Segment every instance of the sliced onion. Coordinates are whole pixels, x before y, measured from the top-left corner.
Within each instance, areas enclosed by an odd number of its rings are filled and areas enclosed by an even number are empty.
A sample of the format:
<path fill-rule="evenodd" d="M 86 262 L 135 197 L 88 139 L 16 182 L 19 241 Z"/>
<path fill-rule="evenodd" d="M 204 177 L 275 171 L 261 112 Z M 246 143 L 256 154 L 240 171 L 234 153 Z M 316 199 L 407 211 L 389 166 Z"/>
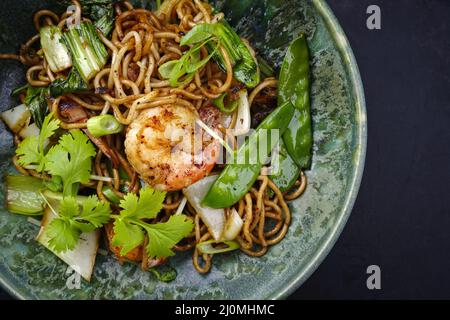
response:
<path fill-rule="evenodd" d="M 59 201 L 47 198 L 51 207 L 47 206 L 44 212 L 43 218 L 41 222 L 41 227 L 37 237 L 37 241 L 57 256 L 68 265 L 76 272 L 82 276 L 88 283 L 91 279 L 93 271 L 99 243 L 100 233 L 98 230 L 87 233 L 82 233 L 76 246 L 73 250 L 57 253 L 50 248 L 48 243 L 49 239 L 45 232 L 51 221 L 56 218 L 56 214 L 52 210 L 58 210 L 59 205 Z"/>
<path fill-rule="evenodd" d="M 12 131 L 17 134 L 29 121 L 31 115 L 28 109 L 24 103 L 13 108 L 8 110 L 1 113 L 1 117 L 2 119 L 10 129 Z"/>
<path fill-rule="evenodd" d="M 231 208 L 231 213 L 228 219 L 227 220 L 224 230 L 223 237 L 224 240 L 234 240 L 239 234 L 242 228 L 244 223 L 242 219 L 239 215 L 235 208 Z"/>
<path fill-rule="evenodd" d="M 217 175 L 213 175 L 204 178 L 184 189 L 183 188 L 183 192 L 189 202 L 194 208 L 199 215 L 203 222 L 208 228 L 213 237 L 216 241 L 220 240 L 223 233 L 224 228 L 225 224 L 225 214 L 224 209 L 215 209 L 201 205 L 201 202 L 206 194 L 209 190 L 218 177 Z"/>
<path fill-rule="evenodd" d="M 246 134 L 249 132 L 251 124 L 251 119 L 250 108 L 248 98 L 247 90 L 242 90 L 238 93 L 239 99 L 237 113 L 237 118 L 233 133 L 234 136 L 238 136 Z"/>
<path fill-rule="evenodd" d="M 32 136 L 39 136 L 40 132 L 40 130 L 35 123 L 33 123 L 21 129 L 19 133 L 19 136 L 24 139 L 25 138 Z"/>

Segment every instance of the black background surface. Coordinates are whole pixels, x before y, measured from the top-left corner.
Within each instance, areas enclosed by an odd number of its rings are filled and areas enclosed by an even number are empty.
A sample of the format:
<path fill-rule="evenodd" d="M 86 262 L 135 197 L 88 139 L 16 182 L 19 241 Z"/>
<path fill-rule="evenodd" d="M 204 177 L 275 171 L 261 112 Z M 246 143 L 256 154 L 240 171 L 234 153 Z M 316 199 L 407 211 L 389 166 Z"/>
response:
<path fill-rule="evenodd" d="M 333 250 L 309 280 L 290 297 L 294 299 L 377 299 L 450 298 L 450 120 L 450 0 L 327 0 L 338 18 L 352 45 L 361 73 L 366 95 L 368 116 L 368 148 L 365 170 L 359 195 L 348 223 Z M 366 8 L 372 4 L 380 5 L 382 15 L 382 30 L 369 31 L 366 26 Z M 379 265 L 382 273 L 381 290 L 367 290 L 366 285 L 366 268 L 371 264 Z M 6 299 L 10 297 L 0 289 L 0 298 Z"/>

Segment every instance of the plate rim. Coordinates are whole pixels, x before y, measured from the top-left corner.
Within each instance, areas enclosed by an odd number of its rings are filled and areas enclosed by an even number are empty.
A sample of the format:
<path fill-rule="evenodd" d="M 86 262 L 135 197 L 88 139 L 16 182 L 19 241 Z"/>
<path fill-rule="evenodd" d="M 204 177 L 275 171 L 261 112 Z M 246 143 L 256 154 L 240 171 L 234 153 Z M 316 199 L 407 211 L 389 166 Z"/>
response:
<path fill-rule="evenodd" d="M 351 87 L 353 91 L 353 97 L 356 108 L 359 127 L 357 133 L 357 156 L 355 160 L 355 174 L 353 175 L 348 194 L 343 207 L 344 212 L 335 224 L 333 229 L 319 249 L 314 253 L 313 257 L 304 269 L 295 276 L 293 281 L 280 290 L 269 295 L 266 299 L 285 299 L 302 285 L 315 271 L 327 256 L 333 247 L 342 232 L 351 213 L 359 191 L 364 170 L 367 145 L 367 118 L 365 98 L 363 84 L 357 63 L 348 39 L 338 21 L 338 20 L 325 0 L 311 0 L 315 8 L 324 21 L 325 25 L 330 33 L 339 52 L 343 61 L 345 61 L 344 67 L 349 78 Z M 36 298 L 31 294 L 27 295 L 18 288 L 14 288 L 12 284 L 3 277 L 0 276 L 0 286 L 9 294 L 14 298 L 22 300 Z"/>
<path fill-rule="evenodd" d="M 333 40 L 344 63 L 344 68 L 349 78 L 350 86 L 353 91 L 353 98 L 356 109 L 356 118 L 359 124 L 356 136 L 356 145 L 359 149 L 354 153 L 357 155 L 354 160 L 355 164 L 355 168 L 348 194 L 344 203 L 343 212 L 335 224 L 328 237 L 321 246 L 314 254 L 312 258 L 305 268 L 294 277 L 293 281 L 277 292 L 271 294 L 266 298 L 272 300 L 285 299 L 302 285 L 316 270 L 328 255 L 340 236 L 346 224 L 354 206 L 360 187 L 364 170 L 367 147 L 367 115 L 364 88 L 358 65 L 349 41 L 338 20 L 325 0 L 311 0 L 316 10 L 323 20 L 326 27 L 330 33 Z"/>

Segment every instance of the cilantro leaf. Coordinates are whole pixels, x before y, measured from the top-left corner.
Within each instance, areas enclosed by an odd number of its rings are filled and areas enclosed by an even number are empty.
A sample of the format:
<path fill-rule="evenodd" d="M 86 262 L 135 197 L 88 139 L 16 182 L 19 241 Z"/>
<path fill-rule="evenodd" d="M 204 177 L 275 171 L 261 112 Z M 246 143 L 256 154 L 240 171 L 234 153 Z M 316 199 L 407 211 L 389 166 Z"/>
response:
<path fill-rule="evenodd" d="M 23 166 L 34 164 L 41 166 L 44 156 L 40 152 L 38 147 L 39 143 L 39 140 L 37 136 L 31 136 L 24 139 L 18 146 L 16 150 L 16 154 L 18 157 L 18 163 Z"/>
<path fill-rule="evenodd" d="M 74 249 L 82 232 L 91 232 L 107 223 L 111 217 L 111 211 L 109 203 L 100 202 L 96 196 L 84 197 L 80 197 L 76 198 L 71 196 L 67 196 L 62 199 L 59 205 L 58 217 L 53 219 L 46 231 L 49 238 L 49 244 L 52 249 L 58 252 Z"/>
<path fill-rule="evenodd" d="M 128 193 L 120 203 L 122 210 L 118 216 L 115 216 L 114 229 L 115 234 L 112 241 L 113 245 L 121 247 L 120 255 L 125 255 L 132 250 L 143 243 L 146 232 L 149 240 L 146 250 L 149 258 L 157 258 L 166 257 L 174 255 L 172 249 L 174 245 L 180 241 L 190 233 L 195 225 L 184 215 L 177 215 L 171 216 L 167 222 L 161 223 L 149 223 L 145 220 L 156 218 L 158 212 L 162 209 L 163 203 L 166 193 L 147 187 L 141 190 L 139 199 L 135 194 Z"/>
<path fill-rule="evenodd" d="M 81 231 L 74 226 L 69 220 L 62 218 L 56 218 L 52 220 L 47 228 L 46 232 L 49 238 L 49 245 L 54 251 L 58 252 L 62 252 L 74 249 L 78 241 L 81 234 Z"/>
<path fill-rule="evenodd" d="M 45 117 L 42 125 L 39 136 L 31 136 L 24 139 L 18 146 L 16 150 L 16 154 L 18 157 L 18 163 L 23 166 L 32 165 L 37 165 L 37 171 L 40 172 L 44 170 L 45 162 L 45 146 L 46 140 L 50 138 L 55 132 L 58 129 L 60 122 L 58 119 L 52 119 L 53 114 L 51 113 Z"/>
<path fill-rule="evenodd" d="M 144 239 L 144 230 L 140 226 L 131 224 L 126 218 L 116 217 L 114 224 L 114 236 L 112 242 L 113 246 L 120 246 L 121 248 L 120 255 L 124 256 L 138 246 L 143 243 Z"/>
<path fill-rule="evenodd" d="M 80 221 L 93 227 L 93 229 L 99 228 L 105 224 L 109 221 L 111 217 L 111 213 L 110 204 L 106 202 L 100 202 L 96 196 L 89 196 L 82 204 L 82 210 L 80 214 L 76 219 Z"/>
<path fill-rule="evenodd" d="M 147 254 L 150 258 L 157 258 L 173 256 L 175 254 L 172 250 L 173 246 L 175 245 L 190 233 L 194 226 L 193 222 L 184 215 L 172 215 L 167 222 L 163 223 L 150 224 L 146 224 L 145 229 L 147 231 L 149 238 L 148 244 L 146 248 Z"/>
<path fill-rule="evenodd" d="M 58 212 L 60 216 L 70 219 L 79 214 L 79 206 L 75 198 L 73 197 L 64 197 L 60 203 L 59 208 L 59 212 Z"/>
<path fill-rule="evenodd" d="M 62 191 L 62 180 L 60 176 L 52 176 L 50 180 L 44 180 L 43 182 L 45 187 L 50 190 L 54 192 L 58 192 Z"/>
<path fill-rule="evenodd" d="M 134 193 L 128 193 L 120 203 L 120 207 L 123 209 L 121 215 L 138 219 L 154 219 L 163 206 L 163 202 L 165 198 L 166 192 L 155 190 L 148 187 L 141 190 L 139 199 Z"/>
<path fill-rule="evenodd" d="M 87 136 L 77 129 L 69 133 L 62 136 L 58 144 L 52 147 L 46 155 L 46 170 L 53 176 L 60 176 L 63 182 L 63 196 L 74 195 L 76 194 L 78 183 L 86 183 L 89 181 L 91 170 L 91 158 L 95 156 L 96 152 L 94 147 Z"/>

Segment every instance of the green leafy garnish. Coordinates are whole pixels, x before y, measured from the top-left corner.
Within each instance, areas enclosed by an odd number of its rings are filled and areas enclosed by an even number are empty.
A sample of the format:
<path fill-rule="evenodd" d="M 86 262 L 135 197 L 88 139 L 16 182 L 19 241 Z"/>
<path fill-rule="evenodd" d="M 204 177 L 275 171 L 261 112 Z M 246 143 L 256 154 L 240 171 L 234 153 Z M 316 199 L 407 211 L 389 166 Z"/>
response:
<path fill-rule="evenodd" d="M 49 244 L 52 249 L 57 252 L 62 252 L 74 249 L 82 232 L 91 232 L 102 226 L 110 220 L 111 214 L 110 203 L 100 202 L 96 196 L 92 196 L 85 198 L 68 196 L 62 199 L 59 206 L 58 216 L 52 220 L 46 231 L 49 238 Z"/>
<path fill-rule="evenodd" d="M 163 78 L 168 79 L 171 86 L 173 87 L 177 87 L 191 81 L 194 76 L 196 71 L 202 68 L 213 56 L 217 51 L 219 47 L 220 43 L 212 38 L 208 38 L 205 42 L 196 44 L 189 50 L 178 60 L 172 60 L 165 63 L 160 66 L 158 70 Z M 211 42 L 215 42 L 212 51 L 208 56 L 203 59 L 201 59 L 200 51 L 202 47 L 206 45 Z M 184 76 L 183 80 L 179 79 Z"/>
<path fill-rule="evenodd" d="M 229 96 L 226 92 L 222 94 L 217 98 L 212 100 L 213 104 L 221 111 L 225 113 L 230 113 L 234 111 L 238 106 L 239 105 L 238 100 L 229 101 L 229 99 L 225 99 Z"/>
<path fill-rule="evenodd" d="M 49 91 L 48 87 L 34 87 L 28 86 L 26 96 L 24 102 L 31 114 L 34 121 L 39 128 L 41 128 L 43 124 L 43 121 L 48 112 L 47 96 L 49 96 Z"/>
<path fill-rule="evenodd" d="M 213 54 L 213 58 L 218 65 L 224 70 L 226 69 L 225 59 L 221 52 L 215 53 L 216 49 L 211 46 L 210 39 L 215 39 L 221 43 L 225 51 L 227 52 L 232 65 L 234 78 L 245 84 L 246 86 L 251 88 L 256 86 L 260 81 L 260 73 L 257 60 L 253 56 L 251 51 L 246 44 L 226 21 L 223 19 L 215 23 L 206 24 L 208 23 L 199 24 L 192 28 L 181 40 L 180 45 L 193 45 L 204 42 L 209 53 Z"/>
<path fill-rule="evenodd" d="M 57 79 L 52 82 L 49 87 L 50 94 L 54 97 L 58 97 L 65 94 L 72 93 L 83 92 L 88 90 L 88 86 L 79 73 L 76 68 L 72 68 L 67 78 L 63 79 L 64 78 Z"/>
<path fill-rule="evenodd" d="M 184 215 L 172 215 L 167 222 L 161 223 L 151 223 L 145 222 L 149 219 L 154 219 L 162 208 L 166 193 L 162 191 L 158 191 L 146 186 L 140 192 L 139 198 L 134 194 L 128 193 L 120 203 L 122 210 L 119 215 L 115 216 L 113 245 L 121 247 L 120 255 L 125 255 L 136 247 L 143 243 L 146 232 L 149 239 L 148 244 L 145 249 L 149 258 L 160 258 L 175 255 L 171 248 L 190 233 L 193 228 L 193 223 Z"/>
<path fill-rule="evenodd" d="M 22 92 L 26 90 L 31 86 L 28 83 L 15 89 L 11 92 L 11 96 L 13 97 L 16 96 Z"/>
<path fill-rule="evenodd" d="M 74 130 L 69 133 L 64 135 L 60 138 L 59 143 L 50 149 L 46 156 L 46 162 L 45 169 L 53 176 L 60 176 L 63 183 L 63 196 L 73 196 L 77 194 L 79 183 L 85 183 L 89 182 L 91 171 L 91 158 L 96 155 L 95 149 L 88 137 L 79 130 Z"/>
<path fill-rule="evenodd" d="M 50 190 L 53 192 L 61 192 L 63 188 L 61 176 L 52 176 L 50 180 L 47 180 L 43 181 L 44 186 L 49 190 Z"/>
<path fill-rule="evenodd" d="M 52 119 L 53 115 L 52 113 L 45 117 L 44 121 L 43 121 L 39 136 L 31 136 L 24 139 L 18 146 L 16 150 L 16 154 L 18 157 L 18 163 L 23 166 L 34 165 L 38 166 L 37 167 L 36 171 L 40 172 L 44 170 L 45 164 L 45 144 L 47 140 L 52 136 L 59 127 L 60 121 L 57 119 Z"/>
<path fill-rule="evenodd" d="M 166 282 L 170 282 L 176 279 L 177 275 L 177 271 L 173 267 L 165 265 L 161 265 L 161 266 L 154 267 L 149 269 L 148 271 L 152 273 L 159 281 Z"/>

